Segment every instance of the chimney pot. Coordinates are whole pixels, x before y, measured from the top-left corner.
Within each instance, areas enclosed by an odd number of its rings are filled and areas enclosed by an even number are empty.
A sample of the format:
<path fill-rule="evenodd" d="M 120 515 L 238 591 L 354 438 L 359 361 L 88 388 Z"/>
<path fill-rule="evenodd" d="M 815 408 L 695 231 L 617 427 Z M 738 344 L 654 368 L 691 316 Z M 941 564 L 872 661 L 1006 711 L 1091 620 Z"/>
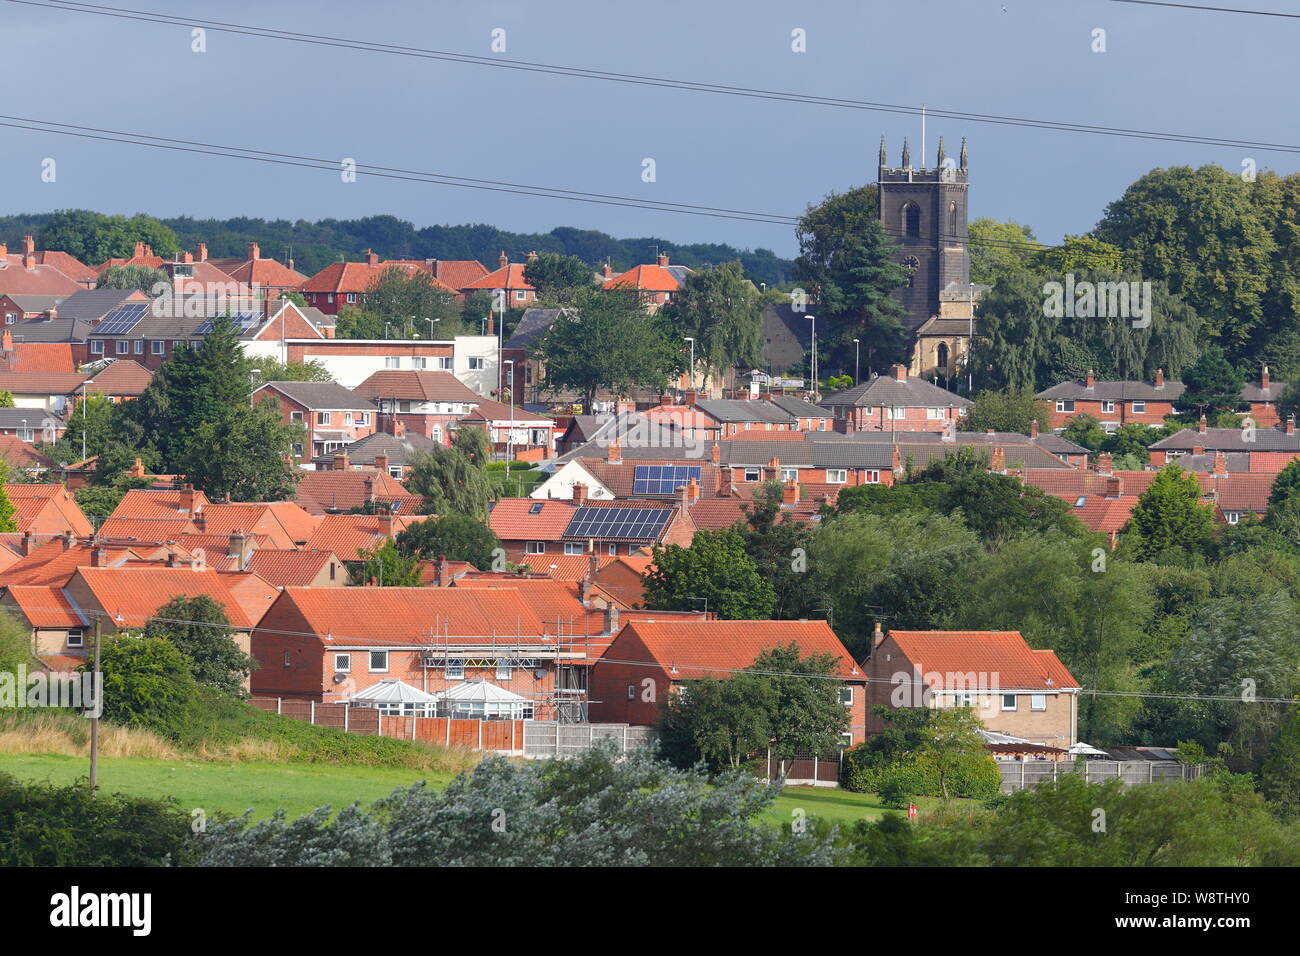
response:
<path fill-rule="evenodd" d="M 255 260 L 260 259 L 260 245 L 256 242 L 249 242 L 247 247 L 248 253 L 248 258 L 251 260 Z"/>
<path fill-rule="evenodd" d="M 1157 368 L 1156 374 L 1155 387 L 1158 389 L 1163 389 L 1164 385 L 1164 376 L 1162 368 Z"/>
<path fill-rule="evenodd" d="M 893 377 L 900 382 L 906 381 L 907 377 L 907 367 L 901 364 L 897 364 L 892 367 Z"/>
<path fill-rule="evenodd" d="M 575 482 L 572 487 L 572 499 L 575 506 L 582 506 L 587 502 L 588 488 L 584 482 Z"/>
<path fill-rule="evenodd" d="M 1086 388 L 1090 390 L 1094 389 L 1095 385 L 1094 369 L 1088 369 L 1086 377 Z"/>
<path fill-rule="evenodd" d="M 1039 437 L 1039 424 L 1036 418 L 1031 421 L 1030 432 L 1031 439 Z"/>
<path fill-rule="evenodd" d="M 657 256 L 657 265 L 660 267 L 667 267 L 669 264 L 669 256 L 665 253 L 659 253 Z"/>
<path fill-rule="evenodd" d="M 208 250 L 205 242 L 200 242 L 197 246 L 197 255 L 198 261 L 203 262 L 207 261 L 208 257 Z"/>
<path fill-rule="evenodd" d="M 1264 365 L 1262 369 L 1261 380 L 1261 388 L 1267 391 L 1270 387 L 1270 378 L 1268 366 Z"/>

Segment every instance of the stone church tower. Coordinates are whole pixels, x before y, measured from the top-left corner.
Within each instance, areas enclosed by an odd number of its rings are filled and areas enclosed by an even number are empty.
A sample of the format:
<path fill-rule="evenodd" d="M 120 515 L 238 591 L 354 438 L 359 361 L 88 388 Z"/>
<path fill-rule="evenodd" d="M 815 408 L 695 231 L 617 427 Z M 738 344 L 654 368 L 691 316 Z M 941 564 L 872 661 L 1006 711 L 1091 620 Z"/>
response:
<path fill-rule="evenodd" d="M 970 267 L 967 244 L 968 156 L 964 138 L 958 159 L 946 155 L 942 137 L 939 142 L 936 167 L 913 166 L 909 147 L 905 139 L 899 167 L 888 166 L 885 139 L 881 138 L 878 173 L 880 221 L 886 233 L 901 245 L 900 258 L 912 271 L 910 284 L 896 293 L 907 314 L 900 319 L 906 328 L 913 332 L 942 312 L 941 300 L 953 297 L 959 289 L 969 297 Z"/>
<path fill-rule="evenodd" d="M 946 387 L 961 385 L 958 377 L 965 365 L 972 325 L 972 312 L 986 287 L 971 287 L 967 223 L 969 178 L 967 145 L 963 137 L 959 157 L 948 157 L 941 137 L 934 168 L 912 167 L 909 145 L 904 141 L 900 166 L 888 165 L 885 140 L 882 136 L 878 172 L 880 221 L 886 233 L 900 245 L 899 258 L 911 271 L 910 283 L 895 294 L 906 311 L 900 321 L 914 336 L 909 374 L 930 379 Z"/>

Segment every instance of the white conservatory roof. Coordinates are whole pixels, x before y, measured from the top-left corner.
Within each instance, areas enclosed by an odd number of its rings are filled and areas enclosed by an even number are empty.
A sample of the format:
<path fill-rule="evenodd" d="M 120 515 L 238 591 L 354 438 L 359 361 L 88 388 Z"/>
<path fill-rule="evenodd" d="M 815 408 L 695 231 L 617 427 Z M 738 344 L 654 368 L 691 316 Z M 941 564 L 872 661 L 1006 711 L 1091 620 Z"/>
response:
<path fill-rule="evenodd" d="M 351 700 L 388 703 L 430 703 L 435 701 L 436 697 L 396 678 L 388 678 L 352 695 Z"/>
<path fill-rule="evenodd" d="M 524 697 L 481 679 L 478 679 L 462 683 L 450 688 L 444 693 L 439 695 L 441 699 L 457 701 L 503 703 L 527 702 Z"/>

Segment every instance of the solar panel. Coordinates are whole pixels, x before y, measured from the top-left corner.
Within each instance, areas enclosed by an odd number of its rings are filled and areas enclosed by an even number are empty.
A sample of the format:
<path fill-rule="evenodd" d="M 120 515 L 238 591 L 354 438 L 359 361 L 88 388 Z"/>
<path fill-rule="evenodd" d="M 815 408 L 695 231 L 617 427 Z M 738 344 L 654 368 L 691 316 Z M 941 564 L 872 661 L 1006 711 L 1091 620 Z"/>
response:
<path fill-rule="evenodd" d="M 146 316 L 150 304 L 134 303 L 122 307 L 109 313 L 94 329 L 95 334 L 109 334 L 118 335 L 128 333 Z"/>
<path fill-rule="evenodd" d="M 565 532 L 565 537 L 588 538 L 611 538 L 645 540 L 654 539 L 673 514 L 670 508 L 647 508 L 585 507 L 578 509 Z"/>
<path fill-rule="evenodd" d="M 634 470 L 633 494 L 662 495 L 670 495 L 675 493 L 677 488 L 687 485 L 692 478 L 699 484 L 702 470 L 701 466 L 661 465 L 637 465 Z"/>
<path fill-rule="evenodd" d="M 231 322 L 239 333 L 246 332 L 260 321 L 261 313 L 257 312 L 239 312 L 231 315 Z M 205 320 L 195 331 L 195 335 L 207 335 L 213 331 L 216 317 Z"/>

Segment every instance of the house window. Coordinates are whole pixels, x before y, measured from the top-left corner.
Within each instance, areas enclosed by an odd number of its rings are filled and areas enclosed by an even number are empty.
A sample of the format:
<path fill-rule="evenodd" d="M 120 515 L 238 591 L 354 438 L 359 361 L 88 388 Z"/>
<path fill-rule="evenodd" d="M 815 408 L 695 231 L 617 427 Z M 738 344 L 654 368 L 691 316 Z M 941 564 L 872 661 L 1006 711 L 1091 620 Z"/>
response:
<path fill-rule="evenodd" d="M 329 568 L 329 579 L 333 582 L 336 578 L 336 565 L 331 561 Z"/>
<path fill-rule="evenodd" d="M 134 341 L 134 350 L 135 354 L 143 354 L 144 350 L 144 339 Z"/>
<path fill-rule="evenodd" d="M 480 356 L 470 356 L 468 359 L 468 368 L 471 370 L 481 370 L 485 368 L 485 359 Z"/>
<path fill-rule="evenodd" d="M 426 358 L 417 356 L 412 358 L 412 368 L 416 370 L 425 370 L 427 366 L 427 362 Z"/>
<path fill-rule="evenodd" d="M 290 668 L 292 664 L 291 652 L 285 650 L 283 657 L 283 667 Z"/>
<path fill-rule="evenodd" d="M 130 350 L 130 342 L 123 340 L 118 340 L 116 344 L 116 350 L 118 355 L 129 354 Z"/>
<path fill-rule="evenodd" d="M 1001 697 L 1001 711 L 1017 711 L 1017 695 L 1013 694 L 1003 694 Z"/>
<path fill-rule="evenodd" d="M 944 417 L 942 408 L 927 408 L 927 419 L 941 419 Z"/>
<path fill-rule="evenodd" d="M 17 435 L 21 441 L 28 442 L 34 442 L 35 438 L 35 429 L 29 426 L 19 426 L 16 430 Z"/>
<path fill-rule="evenodd" d="M 635 688 L 635 684 L 627 684 L 627 700 L 634 700 L 636 695 Z"/>
<path fill-rule="evenodd" d="M 387 356 L 385 359 L 385 369 L 396 369 L 400 368 L 400 357 L 396 356 Z"/>
<path fill-rule="evenodd" d="M 495 678 L 499 681 L 510 681 L 512 678 L 513 669 L 509 663 L 499 662 L 496 667 Z"/>
<path fill-rule="evenodd" d="M 828 469 L 826 473 L 828 483 L 846 483 L 847 479 L 847 469 Z"/>
<path fill-rule="evenodd" d="M 67 646 L 70 648 L 79 648 L 84 647 L 84 629 L 70 629 L 67 633 Z"/>
<path fill-rule="evenodd" d="M 372 673 L 380 673 L 387 672 L 389 668 L 388 651 L 371 651 L 369 655 L 369 671 Z"/>
<path fill-rule="evenodd" d="M 564 542 L 564 555 L 582 555 L 584 552 L 583 544 L 580 542 Z"/>
<path fill-rule="evenodd" d="M 290 411 L 290 421 L 294 423 L 303 423 L 303 412 L 299 411 Z"/>
<path fill-rule="evenodd" d="M 609 556 L 617 556 L 617 543 L 612 543 L 608 545 L 607 552 Z"/>
<path fill-rule="evenodd" d="M 1240 512 L 1225 512 L 1225 518 L 1228 524 L 1235 525 L 1239 523 L 1240 517 Z"/>
<path fill-rule="evenodd" d="M 877 470 L 871 470 L 865 472 L 864 482 L 868 484 L 876 484 L 880 483 L 880 472 Z"/>
<path fill-rule="evenodd" d="M 173 351 L 180 349 L 186 346 L 186 342 L 182 341 L 173 341 L 172 345 Z"/>
<path fill-rule="evenodd" d="M 453 371 L 453 358 L 450 356 L 433 357 L 433 368 L 436 370 L 449 371 Z"/>
<path fill-rule="evenodd" d="M 349 653 L 339 653 L 334 655 L 334 671 L 342 673 L 349 673 L 351 669 L 351 661 L 352 655 Z"/>
<path fill-rule="evenodd" d="M 793 468 L 783 468 L 781 472 L 781 477 L 783 481 L 796 480 L 798 479 L 798 470 Z"/>
<path fill-rule="evenodd" d="M 294 457 L 301 458 L 304 452 L 304 448 L 303 443 L 292 443 L 292 453 Z"/>
<path fill-rule="evenodd" d="M 334 293 L 329 293 L 326 300 L 330 303 L 333 303 L 335 300 Z"/>
<path fill-rule="evenodd" d="M 518 301 L 524 301 L 526 298 L 526 291 L 520 290 L 515 292 L 515 299 Z"/>
<path fill-rule="evenodd" d="M 1073 412 L 1075 409 L 1075 404 L 1074 400 L 1056 400 L 1056 412 Z"/>
<path fill-rule="evenodd" d="M 760 481 L 760 469 L 756 467 L 754 468 L 746 468 L 744 474 L 744 481 L 749 482 Z"/>
<path fill-rule="evenodd" d="M 5 320 L 7 324 L 11 325 L 15 323 L 16 319 L 16 313 L 6 313 Z"/>
<path fill-rule="evenodd" d="M 888 412 L 888 417 L 898 420 L 906 418 L 907 409 L 904 407 L 889 407 Z"/>
<path fill-rule="evenodd" d="M 958 692 L 953 695 L 953 707 L 971 707 L 973 704 L 973 695 L 968 692 Z"/>
<path fill-rule="evenodd" d="M 845 706 L 851 706 L 854 701 L 854 692 L 852 687 L 840 688 L 840 702 Z"/>
<path fill-rule="evenodd" d="M 1031 711 L 1045 711 L 1047 707 L 1047 698 L 1045 694 L 1035 694 L 1031 696 Z"/>
<path fill-rule="evenodd" d="M 317 413 L 316 418 L 316 424 L 321 425 L 330 425 L 331 423 L 332 413 L 328 411 L 322 411 Z"/>
<path fill-rule="evenodd" d="M 464 659 L 452 659 L 448 658 L 445 663 L 445 678 L 449 680 L 463 680 L 465 676 L 464 663 Z"/>
<path fill-rule="evenodd" d="M 1139 414 L 1145 413 L 1146 407 L 1146 401 L 1132 401 L 1131 405 L 1132 413 Z"/>
<path fill-rule="evenodd" d="M 852 733 L 840 733 L 840 748 L 848 748 L 853 746 Z"/>
<path fill-rule="evenodd" d="M 156 340 L 151 343 L 151 353 L 154 355 L 163 355 L 165 351 L 165 342 Z"/>
<path fill-rule="evenodd" d="M 346 297 L 346 301 L 351 304 L 351 303 L 355 303 L 357 298 L 355 293 L 348 293 Z"/>
<path fill-rule="evenodd" d="M 390 477 L 399 480 L 401 480 L 403 476 L 403 470 L 402 466 L 390 466 L 389 471 Z"/>
<path fill-rule="evenodd" d="M 102 355 L 104 352 L 104 342 L 101 340 L 92 340 L 90 344 L 90 352 L 93 354 Z"/>
<path fill-rule="evenodd" d="M 1101 413 L 1114 413 L 1115 409 L 1115 402 L 1112 400 L 1101 401 Z"/>
<path fill-rule="evenodd" d="M 370 423 L 370 413 L 354 413 L 353 422 L 355 426 L 368 426 Z"/>
<path fill-rule="evenodd" d="M 541 541 L 530 541 L 526 543 L 525 553 L 531 555 L 542 555 L 546 553 L 546 543 Z"/>

